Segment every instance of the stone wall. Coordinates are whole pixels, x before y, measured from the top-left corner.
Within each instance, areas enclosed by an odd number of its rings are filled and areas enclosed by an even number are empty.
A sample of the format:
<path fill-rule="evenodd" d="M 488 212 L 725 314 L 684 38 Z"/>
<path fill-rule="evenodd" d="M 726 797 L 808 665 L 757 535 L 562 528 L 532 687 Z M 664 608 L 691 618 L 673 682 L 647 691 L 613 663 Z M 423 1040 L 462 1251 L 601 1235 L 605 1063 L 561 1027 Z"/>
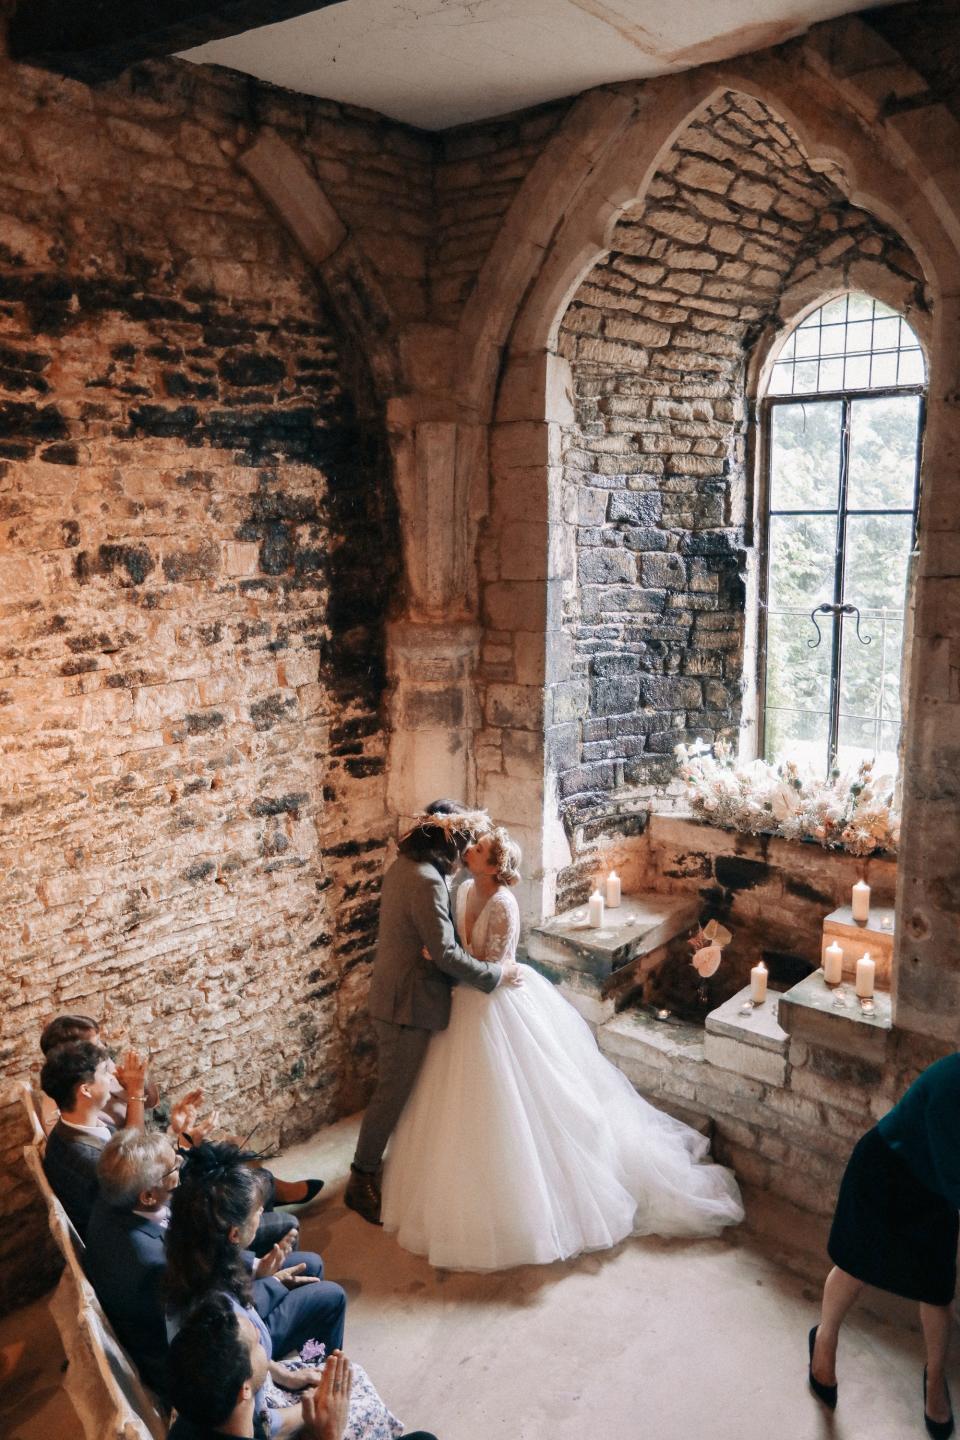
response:
<path fill-rule="evenodd" d="M 680 741 L 738 737 L 748 626 L 745 583 L 755 541 L 748 450 L 751 423 L 746 375 L 752 350 L 778 327 L 782 297 L 820 272 L 823 298 L 847 286 L 886 291 L 893 276 L 908 310 L 924 310 L 921 268 L 893 232 L 847 201 L 830 176 L 814 171 L 789 130 L 759 100 L 727 92 L 682 132 L 650 183 L 646 198 L 624 214 L 614 230 L 611 252 L 580 285 L 561 324 L 561 352 L 572 367 L 576 421 L 563 433 L 564 515 L 575 534 L 577 584 L 568 589 L 564 623 L 573 643 L 573 662 L 561 681 L 580 681 L 583 711 L 577 759 L 559 775 L 559 796 L 570 826 L 585 815 L 618 813 L 610 792 L 620 792 L 631 811 L 640 795 L 659 805 L 674 768 L 673 749 Z"/>
<path fill-rule="evenodd" d="M 307 266 L 232 162 L 230 145 L 249 93 L 238 77 L 204 77 L 185 66 L 150 67 L 100 91 L 5 65 L 0 80 L 0 599 L 3 621 L 0 729 L 4 787 L 0 1078 L 36 1073 L 40 1025 L 65 1008 L 101 1015 L 115 1036 L 146 1047 L 165 1096 L 201 1081 L 223 1119 L 267 1146 L 303 1135 L 361 1100 L 372 1059 L 362 1011 L 376 920 L 376 894 L 387 841 L 384 624 L 400 570 L 389 460 L 358 344 L 339 340 Z M 4 1188 L 0 1226 L 0 1304 L 43 1282 L 42 1218 L 15 1153 L 25 1134 L 15 1109 L 0 1119 Z M 333 167 L 363 151 L 382 186 L 389 165 L 378 140 L 390 127 L 343 118 L 339 161 L 331 138 L 336 107 L 304 105 Z"/>

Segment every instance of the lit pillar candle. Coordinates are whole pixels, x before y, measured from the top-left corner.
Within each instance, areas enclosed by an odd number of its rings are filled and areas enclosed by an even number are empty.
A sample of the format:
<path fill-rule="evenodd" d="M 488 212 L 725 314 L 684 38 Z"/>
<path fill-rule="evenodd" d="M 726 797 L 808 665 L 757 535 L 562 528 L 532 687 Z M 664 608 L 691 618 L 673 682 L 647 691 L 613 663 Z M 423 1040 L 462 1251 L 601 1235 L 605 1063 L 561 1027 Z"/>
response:
<path fill-rule="evenodd" d="M 827 984 L 836 985 L 840 983 L 842 975 L 843 949 L 835 940 L 825 948 L 823 959 L 823 967 L 824 979 Z"/>
<path fill-rule="evenodd" d="M 768 971 L 762 961 L 751 969 L 751 999 L 755 1005 L 759 1005 L 765 1001 L 767 990 Z"/>
<path fill-rule="evenodd" d="M 875 964 L 868 951 L 857 961 L 855 987 L 856 995 L 861 998 L 870 998 L 874 995 Z"/>
<path fill-rule="evenodd" d="M 870 895 L 870 887 L 861 879 L 852 886 L 852 916 L 855 921 L 865 923 L 869 917 Z"/>
<path fill-rule="evenodd" d="M 607 908 L 617 908 L 621 902 L 621 881 L 619 876 L 615 871 L 611 871 L 607 876 L 605 884 L 605 903 Z"/>
<path fill-rule="evenodd" d="M 602 928 L 604 924 L 604 899 L 600 890 L 596 889 L 589 897 L 589 925 L 593 928 Z"/>

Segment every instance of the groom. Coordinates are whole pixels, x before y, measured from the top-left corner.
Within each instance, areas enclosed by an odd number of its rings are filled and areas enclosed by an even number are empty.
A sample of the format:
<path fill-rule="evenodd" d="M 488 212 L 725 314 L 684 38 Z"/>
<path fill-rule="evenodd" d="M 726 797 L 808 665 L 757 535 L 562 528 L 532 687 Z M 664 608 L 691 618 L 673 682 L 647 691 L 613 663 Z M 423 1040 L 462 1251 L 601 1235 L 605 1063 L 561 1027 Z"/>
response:
<path fill-rule="evenodd" d="M 490 825 L 483 812 L 467 812 L 453 802 L 436 801 L 399 842 L 398 857 L 383 878 L 378 936 L 368 1007 L 378 1041 L 378 1082 L 363 1119 L 344 1202 L 371 1224 L 380 1224 L 381 1197 L 379 1176 L 384 1149 L 411 1092 L 433 1031 L 445 1029 L 449 1021 L 452 986 L 461 981 L 489 993 L 499 984 L 520 984 L 520 970 L 514 961 L 502 965 L 481 963 L 461 947 L 453 923 L 447 880 L 466 850 Z"/>

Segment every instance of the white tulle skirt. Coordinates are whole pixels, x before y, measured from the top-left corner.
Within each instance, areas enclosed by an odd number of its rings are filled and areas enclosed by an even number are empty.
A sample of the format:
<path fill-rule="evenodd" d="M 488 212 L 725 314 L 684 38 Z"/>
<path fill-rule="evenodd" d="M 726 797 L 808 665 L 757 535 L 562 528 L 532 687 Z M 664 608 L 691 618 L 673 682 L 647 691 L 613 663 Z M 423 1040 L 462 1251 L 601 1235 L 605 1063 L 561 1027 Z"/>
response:
<path fill-rule="evenodd" d="M 744 1218 L 738 1187 L 731 1171 L 703 1161 L 709 1144 L 701 1135 L 642 1100 L 625 1077 L 601 1055 L 588 1025 L 542 976 L 525 965 L 523 987 L 499 987 L 491 996 L 462 985 L 454 990 L 450 1025 L 431 1040 L 418 1080 L 390 1144 L 383 1183 L 383 1222 L 403 1246 L 441 1268 L 496 1271 L 527 1263 L 542 1264 L 615 1245 L 631 1234 L 711 1236 Z"/>

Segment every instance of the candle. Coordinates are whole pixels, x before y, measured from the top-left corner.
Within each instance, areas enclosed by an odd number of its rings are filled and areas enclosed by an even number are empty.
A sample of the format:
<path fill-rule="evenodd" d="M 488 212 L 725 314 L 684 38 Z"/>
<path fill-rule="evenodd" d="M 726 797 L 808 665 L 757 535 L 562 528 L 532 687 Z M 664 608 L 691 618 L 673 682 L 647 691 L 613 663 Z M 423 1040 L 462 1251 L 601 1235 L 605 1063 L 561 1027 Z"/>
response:
<path fill-rule="evenodd" d="M 604 924 L 604 899 L 598 888 L 590 895 L 588 908 L 589 912 L 589 925 L 593 928 L 602 928 Z"/>
<path fill-rule="evenodd" d="M 756 1006 L 763 1003 L 766 997 L 768 973 L 762 961 L 751 969 L 751 999 Z"/>
<path fill-rule="evenodd" d="M 830 985 L 836 985 L 841 982 L 842 976 L 843 949 L 835 940 L 825 948 L 823 959 L 823 970 L 825 982 Z"/>
<path fill-rule="evenodd" d="M 619 876 L 615 871 L 611 871 L 607 876 L 605 884 L 605 903 L 608 908 L 617 908 L 621 902 L 621 881 Z"/>
<path fill-rule="evenodd" d="M 852 888 L 852 914 L 855 921 L 865 923 L 869 919 L 870 887 L 861 879 Z"/>
<path fill-rule="evenodd" d="M 856 995 L 863 999 L 872 997 L 874 993 L 875 963 L 870 956 L 869 952 L 865 952 L 863 956 L 857 961 L 855 987 Z"/>

